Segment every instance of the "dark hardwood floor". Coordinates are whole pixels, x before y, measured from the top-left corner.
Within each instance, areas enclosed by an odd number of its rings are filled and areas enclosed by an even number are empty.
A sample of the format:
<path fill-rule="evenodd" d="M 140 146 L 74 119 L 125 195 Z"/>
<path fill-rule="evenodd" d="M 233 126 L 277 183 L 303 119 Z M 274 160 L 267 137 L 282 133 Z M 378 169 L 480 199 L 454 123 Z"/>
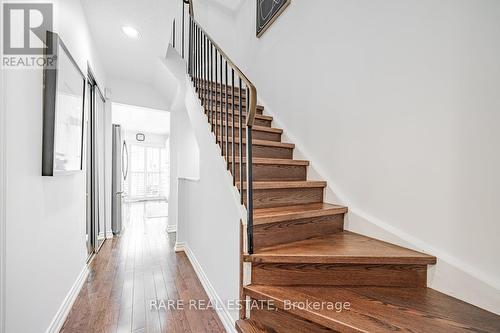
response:
<path fill-rule="evenodd" d="M 127 227 L 122 236 L 106 241 L 99 253 L 90 264 L 90 274 L 75 303 L 61 331 L 65 333 L 87 333 L 100 332 L 104 333 L 149 332 L 183 332 L 187 333 L 226 332 L 215 311 L 189 309 L 189 300 L 209 300 L 189 261 L 184 253 L 175 253 L 173 249 L 175 240 L 175 234 L 167 235 L 165 231 L 165 218 L 148 218 L 149 208 L 143 203 L 129 205 L 130 213 L 127 219 Z M 184 305 L 184 309 L 164 308 L 150 309 L 151 300 L 180 300 Z M 161 306 L 169 303 L 156 303 Z"/>

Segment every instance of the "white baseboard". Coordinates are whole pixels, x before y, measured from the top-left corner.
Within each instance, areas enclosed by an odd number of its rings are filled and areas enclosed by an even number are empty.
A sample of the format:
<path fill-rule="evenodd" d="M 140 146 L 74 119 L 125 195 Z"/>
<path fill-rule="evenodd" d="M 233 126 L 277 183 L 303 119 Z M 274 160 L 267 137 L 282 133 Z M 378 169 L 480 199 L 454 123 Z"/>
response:
<path fill-rule="evenodd" d="M 185 251 L 185 243 L 183 242 L 176 242 L 174 247 L 174 251 L 176 252 L 180 252 Z"/>
<path fill-rule="evenodd" d="M 201 266 L 187 244 L 183 243 L 182 247 L 194 269 L 202 285 L 210 300 L 214 304 L 218 304 L 223 306 L 216 306 L 215 309 L 225 329 L 229 333 L 237 333 L 235 326 L 235 321 L 227 309 L 206 275 L 203 270 Z"/>
<path fill-rule="evenodd" d="M 112 231 L 108 231 L 106 234 L 106 239 L 111 239 L 115 236 L 114 235 Z"/>
<path fill-rule="evenodd" d="M 47 329 L 45 333 L 59 333 L 76 299 L 88 276 L 89 272 L 88 266 L 86 264 L 70 290 L 64 300 L 51 323 Z"/>
<path fill-rule="evenodd" d="M 167 233 L 173 233 L 177 232 L 177 225 L 167 225 L 167 229 L 166 227 Z"/>

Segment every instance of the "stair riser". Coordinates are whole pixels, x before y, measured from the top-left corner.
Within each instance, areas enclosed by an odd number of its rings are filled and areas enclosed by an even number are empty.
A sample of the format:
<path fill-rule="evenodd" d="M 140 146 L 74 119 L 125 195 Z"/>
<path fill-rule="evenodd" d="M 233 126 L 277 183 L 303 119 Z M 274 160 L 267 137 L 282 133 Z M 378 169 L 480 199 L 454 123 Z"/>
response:
<path fill-rule="evenodd" d="M 274 147 L 266 146 L 262 146 L 254 144 L 252 149 L 253 157 L 260 158 L 265 158 L 288 159 L 293 159 L 293 148 Z M 243 144 L 243 157 L 246 157 L 246 144 Z M 232 153 L 232 144 L 233 143 L 229 142 L 229 157 Z M 239 148 L 236 142 L 235 147 L 236 155 L 239 155 Z M 225 150 L 225 144 L 222 148 L 224 156 L 226 155 Z"/>
<path fill-rule="evenodd" d="M 253 164 L 253 177 L 254 181 L 306 181 L 307 167 L 305 166 L 283 165 L 257 164 Z M 239 180 L 239 163 L 235 163 L 236 165 L 236 176 Z M 246 175 L 246 163 L 243 163 L 243 169 L 244 167 L 243 176 L 245 179 Z M 232 163 L 230 163 L 230 167 L 232 168 Z"/>
<path fill-rule="evenodd" d="M 316 203 L 323 202 L 323 188 L 292 188 L 290 189 L 254 189 L 254 208 L 264 208 L 284 206 L 301 204 Z M 245 204 L 246 202 L 246 190 L 244 190 Z"/>
<path fill-rule="evenodd" d="M 252 135 L 253 133 L 253 139 L 258 140 L 263 140 L 277 142 L 281 142 L 281 134 L 279 133 L 268 132 L 256 130 L 254 129 Z M 239 136 L 239 127 L 235 126 L 235 136 L 238 140 Z M 232 138 L 232 127 L 231 124 L 228 128 L 229 133 L 228 133 L 230 138 Z M 242 130 L 242 136 L 245 140 L 246 136 L 246 130 L 244 127 Z M 217 124 L 218 128 L 217 131 L 220 132 L 220 123 Z M 213 122 L 214 127 L 215 126 L 215 122 Z"/>
<path fill-rule="evenodd" d="M 263 119 L 259 118 L 255 118 L 254 121 L 254 125 L 256 126 L 271 127 L 272 125 L 272 120 Z M 221 116 L 221 112 L 217 110 L 217 122 L 220 127 Z M 239 117 L 238 113 L 235 113 L 235 123 L 239 123 Z M 232 114 L 228 112 L 228 117 L 229 123 L 232 123 Z M 245 124 L 246 119 L 246 115 L 244 112 L 242 122 L 244 126 Z M 226 113 L 224 112 L 222 113 L 223 119 L 224 122 L 226 119 Z M 211 113 L 209 112 L 206 114 L 208 115 Z M 213 121 L 215 124 L 215 119 Z"/>
<path fill-rule="evenodd" d="M 392 287 L 426 287 L 427 267 L 424 265 L 347 265 L 339 264 L 335 265 L 321 264 L 252 264 L 252 284 L 258 284 L 288 286 L 300 285 L 335 286 L 369 286 Z"/>
<path fill-rule="evenodd" d="M 251 319 L 269 328 L 269 331 L 275 333 L 289 333 L 293 332 L 308 333 L 328 333 L 337 332 L 300 318 L 281 310 L 270 310 L 258 308 L 252 308 L 250 315 Z"/>
<path fill-rule="evenodd" d="M 343 231 L 344 217 L 344 213 L 335 215 L 316 217 L 304 219 L 257 225 L 254 226 L 254 248 L 257 251 L 263 247 L 289 243 L 287 242 L 292 242 L 339 232 Z"/>
<path fill-rule="evenodd" d="M 217 88 L 214 84 L 209 90 L 210 90 L 215 93 L 216 90 L 220 95 L 221 90 L 221 86 L 217 84 Z M 206 91 L 207 86 L 206 84 L 202 84 L 199 88 L 197 87 L 196 86 L 196 90 Z M 246 97 L 246 93 L 245 89 L 241 89 L 242 97 Z M 239 96 L 239 89 L 235 87 L 235 95 L 238 96 Z M 222 86 L 222 93 L 225 93 L 226 90 L 226 86 Z M 231 94 L 232 91 L 232 87 L 231 86 L 227 88 L 230 94 Z"/>

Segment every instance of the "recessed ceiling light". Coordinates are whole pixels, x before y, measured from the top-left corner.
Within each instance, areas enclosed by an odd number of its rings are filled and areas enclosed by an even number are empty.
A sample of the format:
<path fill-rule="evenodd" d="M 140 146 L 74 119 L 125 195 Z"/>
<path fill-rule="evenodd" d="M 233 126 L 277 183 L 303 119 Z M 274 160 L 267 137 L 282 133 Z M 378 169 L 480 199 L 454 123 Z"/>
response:
<path fill-rule="evenodd" d="M 129 37 L 134 39 L 138 39 L 140 36 L 140 34 L 138 30 L 130 26 L 124 26 L 123 28 L 122 26 L 122 31 Z"/>

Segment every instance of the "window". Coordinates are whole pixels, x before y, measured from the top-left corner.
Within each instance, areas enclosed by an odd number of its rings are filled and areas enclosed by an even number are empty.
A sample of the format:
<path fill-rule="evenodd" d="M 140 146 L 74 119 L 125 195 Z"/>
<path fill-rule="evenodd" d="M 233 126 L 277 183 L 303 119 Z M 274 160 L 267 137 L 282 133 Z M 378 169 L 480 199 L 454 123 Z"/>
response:
<path fill-rule="evenodd" d="M 140 145 L 132 145 L 130 156 L 130 176 L 128 179 L 128 184 L 124 187 L 132 200 L 149 199 L 166 199 L 168 196 L 169 178 L 169 168 L 168 153 L 166 148 Z"/>

